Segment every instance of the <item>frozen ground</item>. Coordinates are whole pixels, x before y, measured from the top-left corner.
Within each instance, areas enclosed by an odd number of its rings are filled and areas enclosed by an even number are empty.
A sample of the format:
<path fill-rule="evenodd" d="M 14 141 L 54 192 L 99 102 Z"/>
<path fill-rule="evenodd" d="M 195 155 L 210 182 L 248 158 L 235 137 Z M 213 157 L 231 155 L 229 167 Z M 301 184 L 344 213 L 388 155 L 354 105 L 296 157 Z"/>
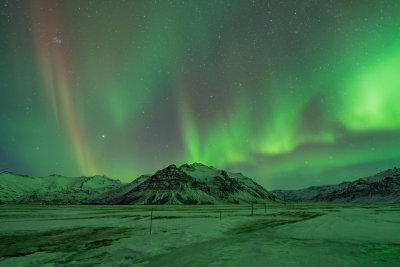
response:
<path fill-rule="evenodd" d="M 400 266 L 400 205 L 305 205 L 255 206 L 252 217 L 249 205 L 212 206 L 55 206 L 1 205 L 0 210 L 0 266 L 210 266 Z M 153 210 L 152 231 L 150 236 L 150 210 Z"/>

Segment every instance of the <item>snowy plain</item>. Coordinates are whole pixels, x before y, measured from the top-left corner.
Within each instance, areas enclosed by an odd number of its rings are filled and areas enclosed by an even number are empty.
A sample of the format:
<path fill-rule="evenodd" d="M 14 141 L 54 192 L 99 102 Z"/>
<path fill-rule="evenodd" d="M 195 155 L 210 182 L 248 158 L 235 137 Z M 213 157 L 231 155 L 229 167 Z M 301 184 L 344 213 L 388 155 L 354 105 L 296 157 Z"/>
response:
<path fill-rule="evenodd" d="M 338 205 L 333 204 L 317 205 L 291 205 L 254 205 L 253 216 L 250 205 L 203 205 L 191 206 L 187 205 L 141 206 L 85 206 L 81 205 L 59 206 L 27 205 L 0 205 L 0 266 L 400 266 L 400 205 Z"/>

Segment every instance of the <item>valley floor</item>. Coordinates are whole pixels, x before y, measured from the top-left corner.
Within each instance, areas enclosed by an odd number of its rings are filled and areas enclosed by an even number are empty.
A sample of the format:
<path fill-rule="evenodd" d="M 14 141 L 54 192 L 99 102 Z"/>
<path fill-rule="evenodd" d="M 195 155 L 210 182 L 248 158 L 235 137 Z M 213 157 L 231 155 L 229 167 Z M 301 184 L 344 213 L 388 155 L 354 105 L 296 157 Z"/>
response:
<path fill-rule="evenodd" d="M 0 210 L 0 266 L 210 266 L 400 266 L 400 205 L 256 205 L 251 217 L 251 205 L 197 206 L 65 206 L 1 205 Z"/>

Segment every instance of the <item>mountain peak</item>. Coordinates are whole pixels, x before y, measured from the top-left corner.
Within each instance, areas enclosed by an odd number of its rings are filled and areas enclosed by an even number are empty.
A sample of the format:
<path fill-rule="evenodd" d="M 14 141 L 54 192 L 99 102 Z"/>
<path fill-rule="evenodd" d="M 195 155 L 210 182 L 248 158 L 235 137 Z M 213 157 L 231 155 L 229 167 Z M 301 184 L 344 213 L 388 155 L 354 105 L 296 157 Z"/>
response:
<path fill-rule="evenodd" d="M 277 197 L 270 193 L 260 185 L 249 178 L 235 174 L 199 163 L 194 163 L 190 164 L 184 164 L 178 167 L 174 164 L 172 164 L 163 169 L 159 170 L 150 177 L 145 177 L 138 182 L 134 181 L 130 184 L 126 186 L 127 190 L 115 190 L 115 194 L 110 194 L 106 197 L 101 197 L 101 203 L 122 204 L 214 204 L 264 203 L 280 201 Z"/>
<path fill-rule="evenodd" d="M 26 178 L 20 175 L 4 175 L 3 183 L 0 192 L 0 203 L 31 203 L 54 204 L 230 204 L 259 203 L 280 202 L 280 199 L 249 178 L 242 175 L 219 169 L 196 162 L 191 164 L 184 164 L 179 167 L 172 164 L 156 172 L 152 175 L 142 175 L 130 183 L 123 184 L 118 180 L 114 180 L 102 175 L 98 175 L 87 177 L 67 177 L 60 175 L 55 175 L 38 178 L 32 177 Z"/>
<path fill-rule="evenodd" d="M 204 166 L 209 167 L 201 163 L 197 162 L 194 163 L 190 164 L 191 166 L 198 167 Z"/>
<path fill-rule="evenodd" d="M 213 168 L 212 166 L 208 166 L 198 162 L 194 162 L 196 163 L 187 164 L 189 163 L 182 164 L 179 168 L 193 169 L 198 167 L 202 167 Z"/>
<path fill-rule="evenodd" d="M 177 169 L 177 166 L 175 164 L 171 164 L 166 167 L 168 169 Z"/>

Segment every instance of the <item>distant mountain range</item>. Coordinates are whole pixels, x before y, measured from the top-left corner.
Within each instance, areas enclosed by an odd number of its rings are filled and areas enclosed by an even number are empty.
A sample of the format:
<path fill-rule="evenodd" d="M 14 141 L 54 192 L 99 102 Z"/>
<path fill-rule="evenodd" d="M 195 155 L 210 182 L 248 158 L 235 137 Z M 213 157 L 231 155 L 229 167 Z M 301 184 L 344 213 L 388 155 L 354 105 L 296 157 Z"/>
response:
<path fill-rule="evenodd" d="M 130 183 L 124 184 L 119 181 L 104 176 L 82 177 L 73 178 L 56 175 L 45 177 L 39 177 L 24 176 L 9 172 L 0 173 L 0 203 L 7 204 L 15 203 L 24 204 L 101 204 L 105 205 L 112 204 L 119 205 L 132 204 L 234 204 L 257 203 L 268 203 L 283 202 L 280 198 L 269 192 L 251 179 L 239 173 L 233 173 L 207 166 L 200 163 L 186 164 L 179 167 L 171 165 L 151 175 L 143 175 Z"/>
<path fill-rule="evenodd" d="M 6 172 L 0 173 L 0 204 L 100 204 L 104 205 L 151 204 L 232 204 L 267 203 L 281 203 L 285 201 L 293 203 L 400 203 L 400 170 L 396 168 L 384 171 L 370 177 L 363 178 L 350 182 L 344 182 L 336 185 L 314 186 L 305 189 L 293 190 L 275 190 L 270 192 L 251 179 L 239 173 L 228 172 L 198 163 L 180 165 L 171 165 L 151 175 L 142 175 L 130 183 L 122 183 L 118 180 L 114 180 L 105 176 L 79 177 L 67 177 L 59 175 L 52 175 L 45 177 L 35 177 Z"/>
<path fill-rule="evenodd" d="M 92 198 L 114 189 L 119 188 L 123 185 L 120 181 L 111 179 L 104 176 L 82 177 L 68 177 L 57 175 L 52 175 L 45 177 L 35 177 L 24 175 L 20 175 L 10 172 L 4 172 L 0 174 L 0 204 L 80 204 L 86 202 L 90 202 Z"/>
<path fill-rule="evenodd" d="M 288 202 L 297 203 L 400 203 L 400 171 L 398 168 L 394 168 L 378 173 L 373 176 L 362 178 L 352 182 L 344 182 L 336 185 L 314 186 L 305 189 L 293 190 L 275 190 L 271 192 L 279 196 Z"/>

